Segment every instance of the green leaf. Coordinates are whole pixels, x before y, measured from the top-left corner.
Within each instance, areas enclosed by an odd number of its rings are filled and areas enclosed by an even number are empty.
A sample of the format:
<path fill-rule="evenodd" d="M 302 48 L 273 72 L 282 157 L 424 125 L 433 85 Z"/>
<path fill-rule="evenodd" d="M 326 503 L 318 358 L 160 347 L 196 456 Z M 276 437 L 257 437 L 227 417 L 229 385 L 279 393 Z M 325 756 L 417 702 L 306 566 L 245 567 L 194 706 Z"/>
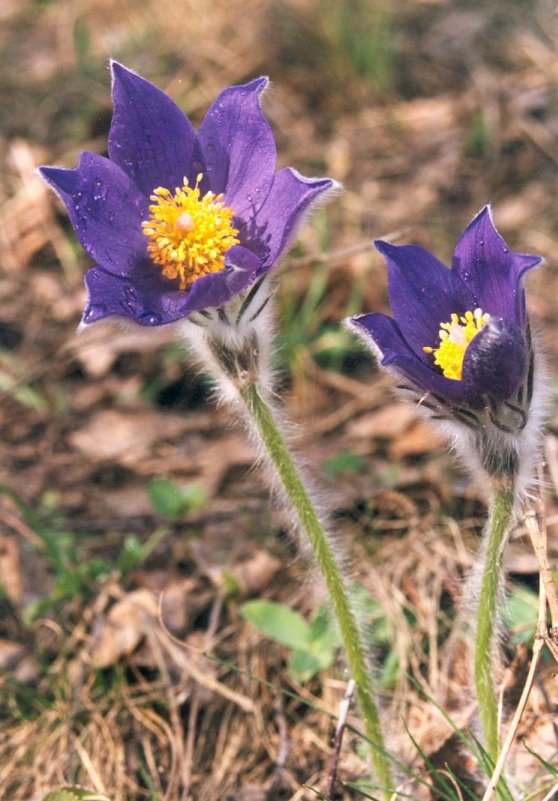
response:
<path fill-rule="evenodd" d="M 143 560 L 145 556 L 145 546 L 135 534 L 130 534 L 125 537 L 118 560 L 118 568 L 123 575 L 125 575 L 138 566 Z"/>
<path fill-rule="evenodd" d="M 518 644 L 525 643 L 529 643 L 533 639 L 536 629 L 538 614 L 538 598 L 536 593 L 526 587 L 516 586 L 512 591 L 509 596 L 504 613 L 504 618 L 506 625 L 512 633 L 514 642 Z"/>
<path fill-rule="evenodd" d="M 328 606 L 324 605 L 319 610 L 316 616 L 310 626 L 310 638 L 309 649 L 312 653 L 327 652 L 329 655 L 341 642 L 339 634 L 333 621 Z"/>
<path fill-rule="evenodd" d="M 264 600 L 255 600 L 244 603 L 240 608 L 241 614 L 263 634 L 274 640 L 294 649 L 298 648 L 307 649 L 310 641 L 310 628 L 300 615 L 282 604 Z"/>
<path fill-rule="evenodd" d="M 322 669 L 324 668 L 324 660 L 320 659 L 318 655 L 309 652 L 303 649 L 294 649 L 290 657 L 288 663 L 288 671 L 293 678 L 301 683 L 308 681 Z"/>
<path fill-rule="evenodd" d="M 101 558 L 91 558 L 89 561 L 83 564 L 83 576 L 85 581 L 93 582 L 101 577 L 109 574 L 113 568 L 107 561 Z"/>
<path fill-rule="evenodd" d="M 205 495 L 201 486 L 193 484 L 181 488 L 173 482 L 165 478 L 156 478 L 150 483 L 149 490 L 150 500 L 156 512 L 167 518 L 176 518 L 187 512 L 198 511 L 205 503 Z"/>
<path fill-rule="evenodd" d="M 118 560 L 118 568 L 123 575 L 125 575 L 138 566 L 148 558 L 170 532 L 170 528 L 164 526 L 159 526 L 144 543 L 134 534 L 128 535 L 125 539 Z"/>
<path fill-rule="evenodd" d="M 401 674 L 398 653 L 394 650 L 390 650 L 388 653 L 380 673 L 380 685 L 383 690 L 393 690 Z"/>
<path fill-rule="evenodd" d="M 362 585 L 354 582 L 351 586 L 351 593 L 356 607 L 359 611 L 367 633 L 367 637 L 371 644 L 376 645 L 389 645 L 392 640 L 388 622 L 378 601 L 370 596 L 366 588 Z"/>

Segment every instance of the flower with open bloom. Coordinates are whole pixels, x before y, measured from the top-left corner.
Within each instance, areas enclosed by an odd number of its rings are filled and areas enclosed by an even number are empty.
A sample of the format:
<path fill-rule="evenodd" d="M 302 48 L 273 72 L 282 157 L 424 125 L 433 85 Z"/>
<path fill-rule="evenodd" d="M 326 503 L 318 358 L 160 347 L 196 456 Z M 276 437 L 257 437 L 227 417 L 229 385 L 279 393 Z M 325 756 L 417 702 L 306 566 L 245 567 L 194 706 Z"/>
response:
<path fill-rule="evenodd" d="M 108 158 L 84 151 L 76 169 L 41 167 L 40 172 L 64 202 L 80 242 L 97 264 L 85 275 L 89 296 L 83 319 L 88 324 L 116 314 L 146 327 L 170 323 L 207 308 L 220 308 L 251 287 L 275 265 L 290 243 L 306 211 L 335 184 L 331 179 L 306 179 L 289 167 L 276 171 L 276 148 L 271 128 L 262 112 L 259 99 L 268 82 L 265 77 L 224 90 L 210 107 L 197 134 L 182 111 L 160 89 L 118 63 L 112 63 L 114 112 L 108 142 Z"/>
<path fill-rule="evenodd" d="M 485 207 L 466 228 L 458 242 L 450 269 L 425 249 L 416 245 L 396 246 L 380 240 L 374 243 L 387 261 L 389 292 L 394 318 L 378 313 L 362 315 L 349 320 L 373 347 L 382 365 L 396 373 L 405 389 L 411 389 L 434 418 L 457 421 L 476 432 L 478 441 L 486 443 L 491 438 L 491 447 L 484 450 L 484 465 L 490 473 L 506 435 L 518 435 L 527 425 L 535 381 L 535 355 L 527 317 L 522 280 L 525 272 L 540 262 L 541 257 L 511 252 L 493 225 L 489 208 Z M 508 467 L 516 464 L 516 444 L 504 454 Z"/>

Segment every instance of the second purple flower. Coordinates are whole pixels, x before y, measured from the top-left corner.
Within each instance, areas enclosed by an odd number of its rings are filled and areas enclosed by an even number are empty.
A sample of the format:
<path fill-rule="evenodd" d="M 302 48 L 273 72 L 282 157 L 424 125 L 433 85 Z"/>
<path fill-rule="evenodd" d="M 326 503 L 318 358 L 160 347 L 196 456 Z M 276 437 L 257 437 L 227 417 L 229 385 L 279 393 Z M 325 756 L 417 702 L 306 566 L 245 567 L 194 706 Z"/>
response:
<path fill-rule="evenodd" d="M 466 228 L 457 244 L 450 269 L 424 248 L 414 245 L 397 246 L 381 241 L 374 243 L 387 261 L 390 299 L 394 318 L 380 313 L 366 314 L 351 319 L 351 323 L 373 347 L 382 365 L 396 373 L 401 387 L 415 394 L 423 409 L 436 419 L 454 421 L 473 434 L 465 443 L 480 460 L 482 467 L 491 475 L 517 471 L 527 452 L 535 452 L 529 442 L 538 430 L 540 413 L 532 407 L 540 380 L 537 370 L 538 355 L 532 339 L 526 312 L 523 279 L 524 273 L 542 261 L 538 256 L 511 252 L 493 224 L 489 208 L 485 206 Z"/>

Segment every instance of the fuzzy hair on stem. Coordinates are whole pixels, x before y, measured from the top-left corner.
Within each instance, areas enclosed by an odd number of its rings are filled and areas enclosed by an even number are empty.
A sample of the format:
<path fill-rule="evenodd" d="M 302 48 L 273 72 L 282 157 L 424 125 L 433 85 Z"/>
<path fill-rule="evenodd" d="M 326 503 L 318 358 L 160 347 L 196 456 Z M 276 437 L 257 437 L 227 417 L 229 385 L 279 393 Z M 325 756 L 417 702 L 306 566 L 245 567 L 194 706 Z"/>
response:
<path fill-rule="evenodd" d="M 191 351 L 201 368 L 214 378 L 217 401 L 225 404 L 239 416 L 257 453 L 258 460 L 266 468 L 273 494 L 279 498 L 288 515 L 290 528 L 301 551 L 312 556 L 318 568 L 336 619 L 351 672 L 356 684 L 356 692 L 379 788 L 386 799 L 390 798 L 395 786 L 390 758 L 386 751 L 380 716 L 373 682 L 371 665 L 347 583 L 344 561 L 334 537 L 323 522 L 325 515 L 315 502 L 313 493 L 300 465 L 287 446 L 284 433 L 286 425 L 274 402 L 271 371 L 269 366 L 273 326 L 271 304 L 261 285 L 234 308 L 229 307 L 184 322 L 183 332 Z"/>

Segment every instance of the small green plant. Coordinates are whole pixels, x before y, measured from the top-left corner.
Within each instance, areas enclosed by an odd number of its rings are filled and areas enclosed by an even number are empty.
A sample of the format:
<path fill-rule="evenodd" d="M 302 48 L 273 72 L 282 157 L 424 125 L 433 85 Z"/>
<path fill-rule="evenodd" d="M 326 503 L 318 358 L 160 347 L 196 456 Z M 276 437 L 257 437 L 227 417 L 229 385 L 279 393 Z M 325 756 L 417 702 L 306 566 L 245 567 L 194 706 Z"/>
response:
<path fill-rule="evenodd" d="M 50 566 L 54 575 L 54 582 L 50 594 L 30 604 L 25 611 L 24 619 L 29 623 L 61 601 L 73 599 L 88 592 L 93 584 L 100 576 L 111 572 L 112 566 L 104 560 L 96 558 L 84 559 L 75 533 L 68 531 L 52 506 L 52 498 L 41 515 L 37 514 L 19 495 L 6 485 L 0 485 L 0 493 L 10 497 L 18 508 L 24 520 L 37 536 L 37 548 L 42 551 Z"/>
<path fill-rule="evenodd" d="M 149 497 L 153 507 L 157 513 L 166 518 L 175 519 L 186 513 L 198 511 L 205 505 L 206 499 L 203 489 L 198 484 L 190 484 L 181 487 L 174 482 L 166 478 L 154 478 L 149 485 Z"/>
<path fill-rule="evenodd" d="M 349 353 L 355 351 L 354 341 L 348 331 L 326 318 L 324 312 L 328 307 L 326 300 L 330 286 L 331 264 L 324 255 L 324 259 L 313 268 L 311 280 L 302 296 L 300 288 L 300 275 L 295 269 L 286 273 L 278 294 L 281 319 L 285 322 L 279 336 L 280 347 L 277 352 L 278 367 L 282 370 L 292 372 L 295 378 L 297 373 L 305 373 L 308 362 L 313 361 L 326 370 L 340 371 Z M 330 246 L 330 224 L 327 209 L 318 211 L 313 222 L 316 229 L 320 253 L 326 254 Z M 355 280 L 350 289 L 343 313 L 350 315 L 358 313 L 362 308 L 363 284 L 362 280 Z"/>
<path fill-rule="evenodd" d="M 43 798 L 43 801 L 111 801 L 110 797 L 102 793 L 98 793 L 94 791 L 76 787 L 65 787 L 49 793 Z"/>
<path fill-rule="evenodd" d="M 252 623 L 261 633 L 291 649 L 288 665 L 289 672 L 295 680 L 303 683 L 308 681 L 319 672 L 330 667 L 334 660 L 336 648 L 340 645 L 340 640 L 327 608 L 322 606 L 311 623 L 306 622 L 301 615 L 283 604 L 265 600 L 254 600 L 244 603 L 240 610 L 245 619 Z"/>
<path fill-rule="evenodd" d="M 384 691 L 393 689 L 401 674 L 397 651 L 392 648 L 393 642 L 393 635 L 388 621 L 379 602 L 374 598 L 370 596 L 367 590 L 362 584 L 352 583 L 351 590 L 353 600 L 359 613 L 367 644 L 372 649 L 381 651 L 385 656 L 381 663 L 378 678 L 378 685 Z"/>
<path fill-rule="evenodd" d="M 296 680 L 304 683 L 321 671 L 330 667 L 334 660 L 336 648 L 342 644 L 327 605 L 321 607 L 310 624 L 302 616 L 285 605 L 261 599 L 247 602 L 240 607 L 241 614 L 264 635 L 290 648 L 291 652 L 288 662 L 289 673 Z M 360 615 L 368 644 L 371 648 L 388 649 L 379 674 L 379 685 L 384 690 L 393 688 L 400 674 L 399 662 L 396 651 L 389 649 L 391 638 L 388 623 L 379 603 L 369 595 L 365 587 L 356 583 L 351 585 L 350 592 Z"/>
<path fill-rule="evenodd" d="M 64 602 L 89 595 L 93 590 L 98 579 L 109 574 L 115 569 L 115 562 L 87 555 L 78 534 L 67 529 L 64 521 L 58 511 L 56 497 L 45 494 L 40 512 L 36 512 L 14 491 L 6 485 L 0 485 L 0 493 L 10 497 L 17 507 L 25 522 L 37 537 L 37 548 L 44 554 L 53 575 L 53 582 L 49 593 L 28 605 L 24 613 L 24 619 L 27 625 Z M 165 479 L 155 479 L 150 488 L 150 496 L 156 511 L 169 518 L 198 508 L 206 501 L 202 491 L 196 484 L 181 489 Z M 170 531 L 169 526 L 159 526 L 144 542 L 136 534 L 130 534 L 125 537 L 119 554 L 116 559 L 116 568 L 123 577 L 145 561 Z M 0 593 L 3 586 L 0 579 Z"/>
<path fill-rule="evenodd" d="M 330 0 L 320 0 L 321 12 L 320 16 L 325 39 L 328 43 L 332 55 L 347 76 L 359 76 L 381 92 L 392 92 L 396 75 L 396 60 L 397 48 L 395 40 L 395 20 L 389 9 L 389 4 L 380 2 L 371 3 L 366 0 L 349 0 L 341 5 Z"/>
<path fill-rule="evenodd" d="M 334 478 L 340 475 L 347 474 L 364 473 L 366 470 L 366 461 L 362 456 L 347 449 L 342 449 L 324 463 L 324 471 L 327 476 Z"/>
<path fill-rule="evenodd" d="M 538 615 L 538 597 L 536 593 L 524 586 L 516 585 L 510 593 L 504 611 L 504 621 L 512 636 L 513 640 L 516 644 L 528 644 L 532 642 L 536 631 Z"/>
<path fill-rule="evenodd" d="M 120 554 L 117 559 L 117 566 L 120 573 L 124 576 L 133 570 L 145 561 L 164 538 L 168 535 L 169 531 L 168 527 L 158 527 L 144 543 L 135 534 L 131 534 L 125 537 Z"/>
<path fill-rule="evenodd" d="M 5 349 L 0 347 L 0 393 L 5 393 L 11 396 L 21 404 L 26 407 L 41 413 L 46 412 L 49 408 L 49 399 L 31 384 L 32 383 L 26 375 L 24 366 L 11 354 Z"/>

